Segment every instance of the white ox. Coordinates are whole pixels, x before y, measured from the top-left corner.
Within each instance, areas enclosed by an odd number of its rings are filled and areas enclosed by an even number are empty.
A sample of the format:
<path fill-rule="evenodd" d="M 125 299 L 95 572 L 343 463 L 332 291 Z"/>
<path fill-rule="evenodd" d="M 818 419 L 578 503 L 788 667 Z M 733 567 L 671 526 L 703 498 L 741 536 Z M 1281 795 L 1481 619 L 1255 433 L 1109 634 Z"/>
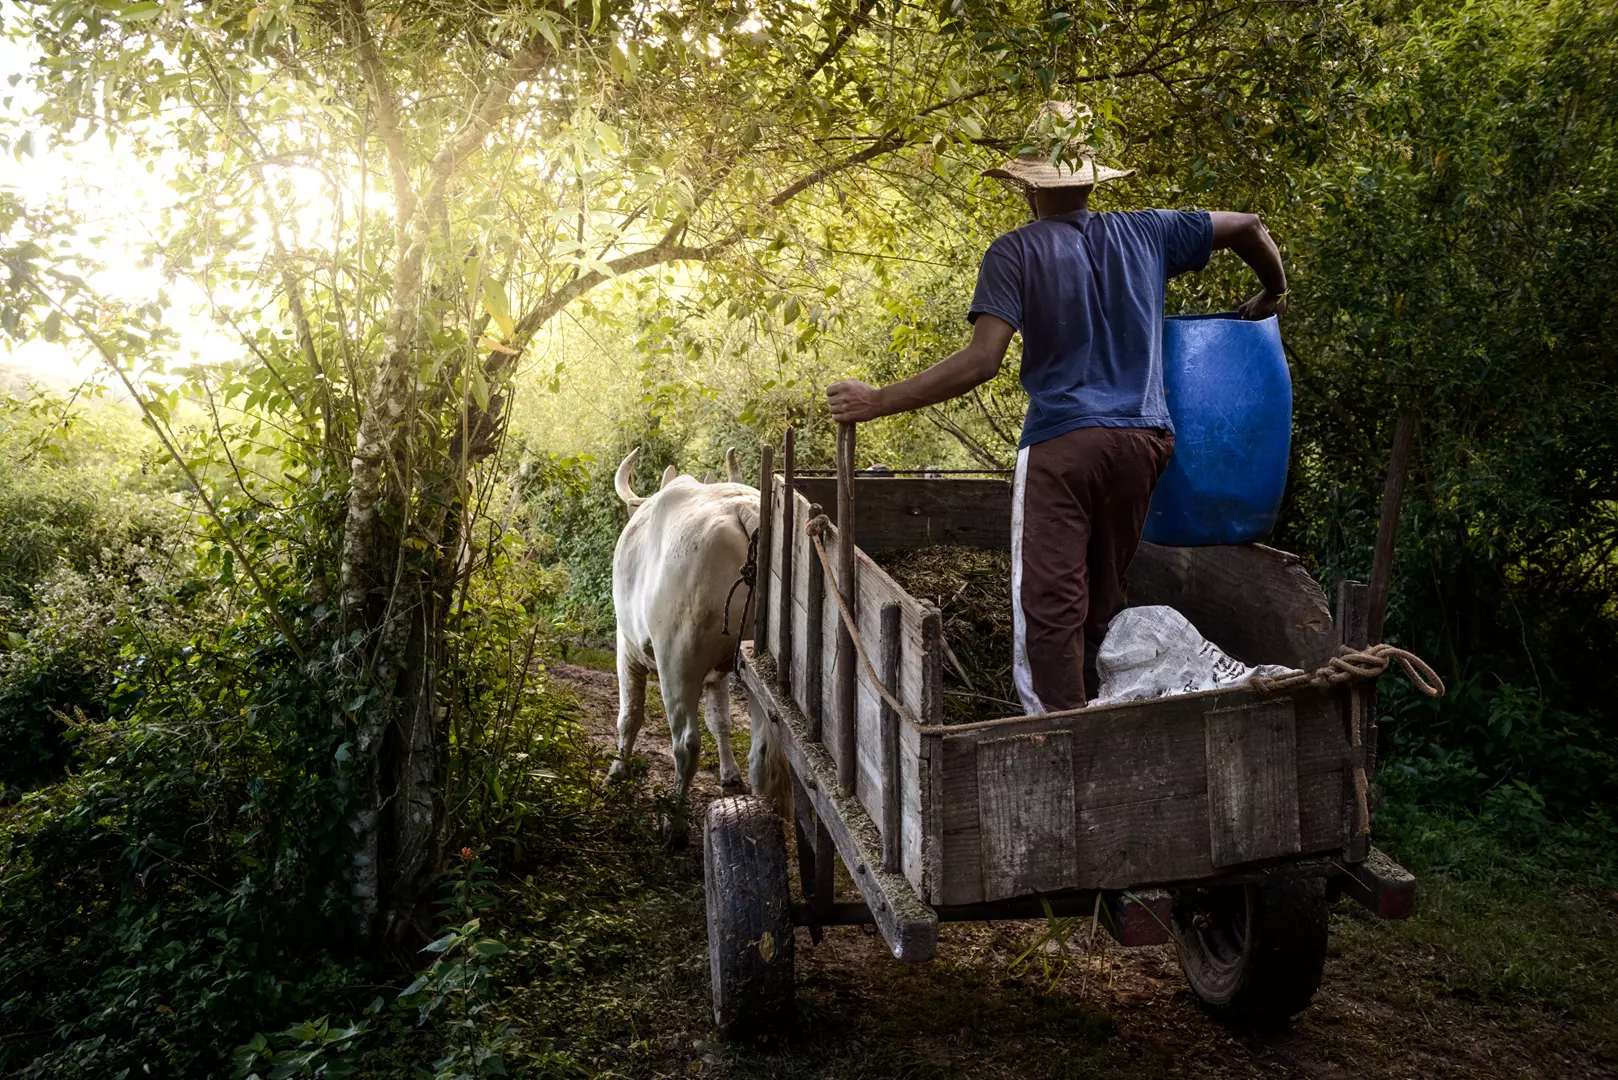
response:
<path fill-rule="evenodd" d="M 608 776 L 621 779 L 643 721 L 647 674 L 655 667 L 671 731 L 679 801 L 682 808 L 701 758 L 701 732 L 697 713 L 706 694 L 706 720 L 718 746 L 720 781 L 726 794 L 746 791 L 730 742 L 729 680 L 738 639 L 751 638 L 751 627 L 742 625 L 749 591 L 745 585 L 732 590 L 747 559 L 749 540 L 758 527 L 759 490 L 742 482 L 734 450 L 726 452 L 728 483 L 707 484 L 669 468 L 657 494 L 643 499 L 630 488 L 629 477 L 640 451 L 636 448 L 619 465 L 614 483 L 631 516 L 616 545 L 613 567 L 613 595 L 617 624 L 617 665 L 619 685 L 618 756 Z M 784 786 L 784 777 L 772 775 L 785 764 L 771 760 L 772 776 L 760 777 L 762 762 L 777 757 L 773 743 L 754 742 L 754 780 L 775 792 Z M 670 839 L 685 839 L 683 814 L 670 821 Z"/>

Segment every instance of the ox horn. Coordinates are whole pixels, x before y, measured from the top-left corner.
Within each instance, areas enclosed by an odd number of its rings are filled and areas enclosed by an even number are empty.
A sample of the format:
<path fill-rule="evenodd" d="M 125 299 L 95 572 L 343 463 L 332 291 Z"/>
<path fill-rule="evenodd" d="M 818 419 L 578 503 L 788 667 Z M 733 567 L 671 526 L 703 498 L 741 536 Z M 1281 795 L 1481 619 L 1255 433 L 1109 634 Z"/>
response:
<path fill-rule="evenodd" d="M 664 471 L 660 486 L 660 490 L 667 487 L 671 482 L 677 478 L 678 472 L 675 466 L 671 464 Z"/>
<path fill-rule="evenodd" d="M 729 481 L 738 484 L 744 483 L 744 478 L 742 473 L 736 448 L 732 447 L 727 449 L 725 456 L 725 460 Z"/>
<path fill-rule="evenodd" d="M 638 447 L 631 451 L 621 463 L 616 471 L 614 483 L 616 493 L 632 511 L 646 500 L 635 494 L 630 485 L 630 476 L 641 451 Z"/>

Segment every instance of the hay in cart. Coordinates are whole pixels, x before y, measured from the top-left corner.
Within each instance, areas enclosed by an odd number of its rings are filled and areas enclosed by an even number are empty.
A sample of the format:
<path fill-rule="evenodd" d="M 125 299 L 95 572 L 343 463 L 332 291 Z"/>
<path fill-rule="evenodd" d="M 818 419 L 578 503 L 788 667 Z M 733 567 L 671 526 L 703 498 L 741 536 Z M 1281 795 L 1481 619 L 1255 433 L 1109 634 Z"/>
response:
<path fill-rule="evenodd" d="M 1007 552 L 959 546 L 936 546 L 881 554 L 874 559 L 910 596 L 936 604 L 942 615 L 945 647 L 943 723 L 952 725 L 1019 715 L 1024 711 L 1017 696 L 1012 672 L 1013 626 L 1010 586 L 1011 560 Z"/>

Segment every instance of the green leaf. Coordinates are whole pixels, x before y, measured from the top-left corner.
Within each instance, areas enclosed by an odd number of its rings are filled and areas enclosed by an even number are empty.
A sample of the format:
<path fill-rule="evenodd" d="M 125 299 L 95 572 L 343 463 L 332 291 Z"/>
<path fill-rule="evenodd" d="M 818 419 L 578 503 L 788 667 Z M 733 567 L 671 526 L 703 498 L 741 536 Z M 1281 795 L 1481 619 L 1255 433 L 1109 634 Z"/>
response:
<path fill-rule="evenodd" d="M 485 277 L 482 282 L 482 293 L 483 305 L 508 338 L 514 336 L 516 327 L 511 315 L 508 299 L 501 283 L 491 277 Z"/>
<path fill-rule="evenodd" d="M 61 320 L 59 312 L 53 310 L 47 316 L 40 328 L 41 336 L 48 342 L 55 342 L 60 338 Z"/>
<path fill-rule="evenodd" d="M 489 957 L 503 954 L 509 951 L 508 947 L 499 941 L 492 939 L 482 939 L 473 946 L 478 956 Z"/>
<path fill-rule="evenodd" d="M 561 47 L 560 37 L 556 25 L 550 20 L 541 16 L 535 15 L 529 17 L 528 22 L 531 29 L 540 34 L 555 50 L 560 51 Z"/>
<path fill-rule="evenodd" d="M 490 396 L 490 389 L 485 375 L 481 368 L 474 367 L 471 374 L 470 389 L 475 402 L 481 410 L 487 410 Z"/>

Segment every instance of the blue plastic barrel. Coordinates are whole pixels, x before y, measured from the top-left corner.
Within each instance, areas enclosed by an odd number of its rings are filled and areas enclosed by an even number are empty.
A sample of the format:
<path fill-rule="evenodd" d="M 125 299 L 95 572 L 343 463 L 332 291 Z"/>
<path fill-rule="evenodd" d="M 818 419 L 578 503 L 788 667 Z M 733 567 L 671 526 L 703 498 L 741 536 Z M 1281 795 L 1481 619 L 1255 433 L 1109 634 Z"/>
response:
<path fill-rule="evenodd" d="M 1236 544 L 1263 540 L 1272 532 L 1283 495 L 1289 460 L 1292 405 L 1291 382 L 1275 317 L 1246 322 L 1233 313 L 1168 317 L 1164 332 L 1164 384 L 1168 408 L 1175 427 L 1175 451 L 1149 505 L 1144 540 L 1173 547 Z"/>

